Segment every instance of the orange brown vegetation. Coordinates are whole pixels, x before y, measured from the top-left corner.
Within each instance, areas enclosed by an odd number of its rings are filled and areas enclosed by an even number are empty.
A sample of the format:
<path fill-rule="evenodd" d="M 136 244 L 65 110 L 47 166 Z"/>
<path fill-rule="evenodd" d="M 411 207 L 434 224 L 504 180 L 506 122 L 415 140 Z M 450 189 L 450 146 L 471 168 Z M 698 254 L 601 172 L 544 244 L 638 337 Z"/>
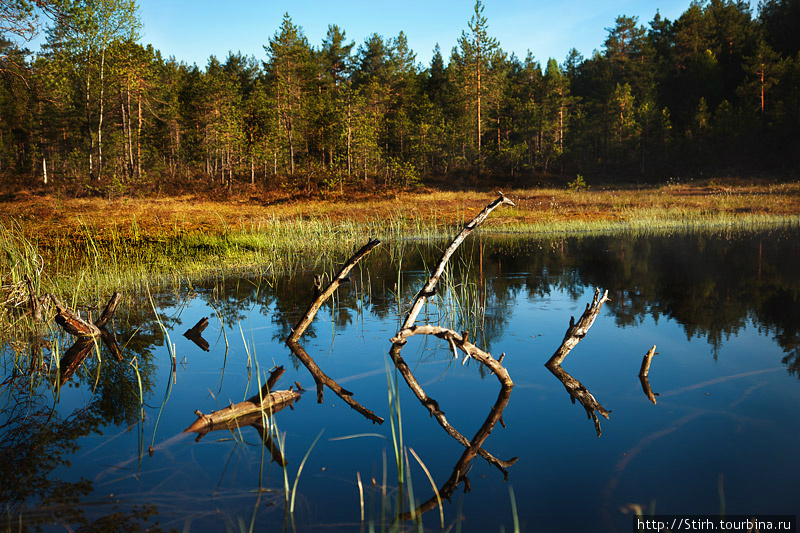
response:
<path fill-rule="evenodd" d="M 57 234 L 63 236 L 77 233 L 82 223 L 90 225 L 101 235 L 108 228 L 126 229 L 135 227 L 141 237 L 197 231 L 217 233 L 230 229 L 246 229 L 270 219 L 326 218 L 332 221 L 364 221 L 397 217 L 415 218 L 432 225 L 450 224 L 468 218 L 497 196 L 495 191 L 438 191 L 427 188 L 386 194 L 365 194 L 355 198 L 346 195 L 324 198 L 296 198 L 274 194 L 261 195 L 251 190 L 234 192 L 224 200 L 190 194 L 158 198 L 121 198 L 110 200 L 98 198 L 63 198 L 44 193 L 33 194 L 25 192 L 4 195 L 0 200 L 0 222 L 7 225 L 12 219 L 21 222 L 26 235 L 44 238 Z M 800 183 L 769 184 L 708 181 L 703 183 L 678 183 L 646 188 L 618 187 L 575 192 L 564 189 L 544 188 L 505 190 L 505 194 L 517 203 L 518 208 L 498 211 L 487 224 L 494 227 L 510 225 L 580 220 L 587 221 L 627 221 L 645 214 L 668 218 L 677 216 L 744 213 L 783 216 L 800 215 Z"/>

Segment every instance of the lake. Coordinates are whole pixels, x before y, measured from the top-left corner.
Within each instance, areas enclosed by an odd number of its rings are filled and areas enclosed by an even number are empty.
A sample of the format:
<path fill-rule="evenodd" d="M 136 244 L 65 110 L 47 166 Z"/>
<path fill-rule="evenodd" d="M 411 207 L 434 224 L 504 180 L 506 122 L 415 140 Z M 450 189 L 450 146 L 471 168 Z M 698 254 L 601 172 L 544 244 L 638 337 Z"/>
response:
<path fill-rule="evenodd" d="M 718 232 L 544 238 L 470 236 L 451 260 L 444 278 L 416 321 L 467 332 L 471 342 L 501 360 L 515 386 L 509 391 L 476 359 L 454 358 L 449 342 L 430 336 L 411 336 L 401 354 L 416 382 L 438 405 L 450 427 L 470 441 L 483 430 L 481 447 L 505 466 L 494 464 L 447 433 L 412 391 L 389 358 L 390 341 L 446 243 L 384 243 L 362 260 L 298 341 L 306 355 L 294 355 L 283 341 L 315 295 L 314 274 L 336 273 L 329 260 L 313 258 L 290 275 L 277 278 L 226 277 L 188 282 L 151 295 L 126 296 L 109 327 L 115 334 L 125 359 L 119 363 L 106 348 L 90 355 L 60 388 L 56 363 L 73 342 L 63 333 L 39 350 L 49 371 L 31 374 L 9 363 L 11 347 L 6 346 L 0 429 L 0 508 L 10 530 L 79 531 L 268 531 L 381 531 L 392 528 L 397 512 L 428 501 L 421 529 L 466 531 L 630 531 L 633 514 L 800 515 L 800 275 L 800 236 L 795 229 L 752 233 Z M 250 425 L 199 434 L 182 432 L 199 418 L 255 396 L 275 365 L 286 370 L 271 390 L 303 389 L 297 400 Z M 608 299 L 587 335 L 560 365 L 570 383 L 582 385 L 608 414 L 594 420 L 545 364 L 560 344 L 573 316 L 577 321 L 597 289 L 608 290 Z M 346 392 L 323 388 L 321 402 L 307 360 Z M 440 507 L 431 485 L 444 486 L 457 467 L 459 483 Z M 656 346 L 647 382 L 638 377 L 644 354 Z M 193 340 L 183 334 L 206 316 L 209 325 Z M 413 520 L 402 527 L 418 531 Z"/>

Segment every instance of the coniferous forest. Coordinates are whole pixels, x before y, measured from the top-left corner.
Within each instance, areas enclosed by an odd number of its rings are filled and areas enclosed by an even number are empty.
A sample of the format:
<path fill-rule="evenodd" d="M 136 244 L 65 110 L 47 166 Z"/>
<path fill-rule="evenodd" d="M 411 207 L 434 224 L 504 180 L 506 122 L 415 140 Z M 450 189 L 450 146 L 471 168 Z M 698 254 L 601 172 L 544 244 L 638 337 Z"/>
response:
<path fill-rule="evenodd" d="M 0 181 L 24 187 L 60 181 L 78 194 L 95 190 L 101 184 L 145 190 L 180 185 L 251 183 L 290 190 L 339 189 L 355 186 L 404 187 L 429 180 L 459 184 L 496 176 L 509 181 L 582 175 L 623 182 L 654 182 L 673 176 L 769 174 L 794 177 L 800 161 L 800 1 L 764 0 L 754 14 L 745 0 L 694 0 L 676 21 L 655 14 L 650 22 L 620 15 L 593 57 L 582 57 L 575 49 L 565 58 L 540 60 L 507 54 L 478 1 L 457 42 L 438 45 L 428 66 L 420 64 L 402 32 L 395 36 L 372 35 L 362 44 L 348 40 L 345 29 L 331 24 L 322 43 L 309 43 L 299 22 L 286 14 L 271 37 L 266 34 L 262 57 L 210 57 L 205 67 L 190 66 L 140 41 L 141 24 L 135 0 L 9 0 L 0 10 Z M 46 43 L 35 54 L 17 45 L 42 27 Z"/>

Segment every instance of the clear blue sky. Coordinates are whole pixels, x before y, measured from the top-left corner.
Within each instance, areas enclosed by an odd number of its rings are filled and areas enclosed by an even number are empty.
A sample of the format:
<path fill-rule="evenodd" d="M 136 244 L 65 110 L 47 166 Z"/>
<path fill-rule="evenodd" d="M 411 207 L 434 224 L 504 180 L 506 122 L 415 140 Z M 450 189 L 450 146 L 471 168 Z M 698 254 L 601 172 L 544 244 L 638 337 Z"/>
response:
<path fill-rule="evenodd" d="M 302 27 L 311 46 L 319 47 L 329 24 L 336 24 L 345 30 L 348 40 L 356 43 L 355 50 L 373 31 L 389 39 L 404 30 L 418 61 L 428 66 L 435 44 L 439 42 L 445 62 L 473 13 L 474 0 L 407 0 L 403 1 L 369 0 L 344 1 L 314 0 L 139 0 L 140 13 L 143 24 L 142 43 L 151 44 L 166 57 L 174 56 L 178 60 L 204 68 L 212 54 L 223 60 L 231 51 L 266 60 L 263 47 L 278 29 L 284 13 L 288 12 L 296 25 Z M 601 50 L 609 28 L 613 26 L 618 15 L 637 16 L 646 27 L 658 9 L 662 15 L 673 21 L 689 7 L 689 0 L 483 0 L 490 34 L 496 38 L 505 51 L 524 58 L 528 50 L 543 64 L 551 57 L 562 63 L 571 48 L 576 47 L 587 59 L 595 50 Z"/>

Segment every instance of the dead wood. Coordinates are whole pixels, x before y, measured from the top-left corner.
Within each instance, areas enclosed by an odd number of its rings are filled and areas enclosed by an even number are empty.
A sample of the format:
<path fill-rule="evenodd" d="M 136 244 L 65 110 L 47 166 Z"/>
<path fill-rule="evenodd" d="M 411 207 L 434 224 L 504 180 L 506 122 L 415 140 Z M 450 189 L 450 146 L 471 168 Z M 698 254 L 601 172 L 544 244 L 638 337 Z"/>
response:
<path fill-rule="evenodd" d="M 649 369 L 652 361 L 653 356 L 657 353 L 656 351 L 656 345 L 653 345 L 651 349 L 646 353 L 643 359 L 639 374 L 639 377 L 647 377 L 649 373 Z"/>
<path fill-rule="evenodd" d="M 184 336 L 193 342 L 199 347 L 206 352 L 210 351 L 210 345 L 202 336 L 202 332 L 208 327 L 209 321 L 207 317 L 203 317 L 200 321 L 184 333 Z"/>
<path fill-rule="evenodd" d="M 300 393 L 289 390 L 272 391 L 259 402 L 253 402 L 249 400 L 232 405 L 224 409 L 206 415 L 200 412 L 196 412 L 198 419 L 183 431 L 184 433 L 193 432 L 203 435 L 211 431 L 219 429 L 231 429 L 248 425 L 252 425 L 255 421 L 260 420 L 263 414 L 268 416 L 287 406 L 300 397 Z"/>
<path fill-rule="evenodd" d="M 560 365 L 573 348 L 584 338 L 597 317 L 604 303 L 609 300 L 607 289 L 600 298 L 600 289 L 596 288 L 592 303 L 587 304 L 584 312 L 576 324 L 574 317 L 570 317 L 570 324 L 566 332 L 564 339 L 554 354 L 546 364 L 546 366 Z"/>
<path fill-rule="evenodd" d="M 99 328 L 90 322 L 85 321 L 81 317 L 65 306 L 53 295 L 50 296 L 55 305 L 57 313 L 55 317 L 56 323 L 62 327 L 69 334 L 82 338 L 98 338 L 101 334 Z"/>
<path fill-rule="evenodd" d="M 114 292 L 106 306 L 97 321 L 94 322 L 94 325 L 99 328 L 101 328 L 106 325 L 106 323 L 112 319 L 115 312 L 118 306 L 122 299 L 122 295 L 118 292 Z"/>
<path fill-rule="evenodd" d="M 122 361 L 124 357 L 114 334 L 105 327 L 112 318 L 122 298 L 121 292 L 114 292 L 97 321 L 93 323 L 83 319 L 77 314 L 62 304 L 55 295 L 50 295 L 50 299 L 55 305 L 57 313 L 54 320 L 67 332 L 79 338 L 76 346 L 83 340 L 93 340 L 99 337 L 117 360 Z"/>
<path fill-rule="evenodd" d="M 499 197 L 486 206 L 473 220 L 466 224 L 460 233 L 456 236 L 448 247 L 443 253 L 436 267 L 427 282 L 417 294 L 407 314 L 400 331 L 413 325 L 427 298 L 435 294 L 436 286 L 444 271 L 444 269 L 451 256 L 469 234 L 482 223 L 494 209 L 500 205 L 504 205 L 515 206 L 514 202 L 509 199 L 501 192 L 499 192 Z"/>
<path fill-rule="evenodd" d="M 325 385 L 355 410 L 374 423 L 382 424 L 384 420 L 352 398 L 353 393 L 343 388 L 335 381 L 325 374 L 311 357 L 298 342 L 299 339 L 308 327 L 321 306 L 331 297 L 341 283 L 348 281 L 347 275 L 358 262 L 381 243 L 376 239 L 371 239 L 348 260 L 325 288 L 321 289 L 321 279 L 318 275 L 315 279 L 315 296 L 307 309 L 295 326 L 285 342 L 295 356 L 304 364 L 314 378 L 316 386 L 318 403 L 323 403 L 323 389 Z"/>
<path fill-rule="evenodd" d="M 466 448 L 470 448 L 470 442 L 448 422 L 437 401 L 426 394 L 402 357 L 400 353 L 408 337 L 418 333 L 433 334 L 445 339 L 453 346 L 457 346 L 470 356 L 474 356 L 489 367 L 498 377 L 502 385 L 507 378 L 508 385 L 503 385 L 510 391 L 513 384 L 507 372 L 498 361 L 468 342 L 463 336 L 445 328 L 430 325 L 413 327 L 420 312 L 427 299 L 436 293 L 436 286 L 450 258 L 466 237 L 487 218 L 490 213 L 500 205 L 516 205 L 500 191 L 499 197 L 486 206 L 473 220 L 468 223 L 445 250 L 427 282 L 417 294 L 398 333 L 392 340 L 392 346 L 389 352 L 393 362 L 414 394 L 447 433 Z M 504 478 L 508 479 L 506 468 L 514 464 L 517 458 L 506 461 L 499 460 L 479 445 L 476 453 L 503 472 Z"/>
<path fill-rule="evenodd" d="M 419 334 L 429 335 L 433 335 L 448 341 L 452 345 L 463 351 L 466 357 L 470 357 L 485 365 L 492 373 L 496 375 L 502 385 L 509 388 L 513 388 L 513 383 L 507 370 L 490 354 L 482 350 L 468 341 L 465 334 L 459 334 L 452 330 L 443 327 L 430 325 L 415 325 L 411 327 L 401 330 L 396 337 L 392 338 L 392 342 L 398 344 L 405 341 L 408 337 Z"/>
<path fill-rule="evenodd" d="M 290 341 L 298 341 L 313 319 L 318 310 L 330 296 L 334 293 L 341 283 L 347 281 L 347 276 L 354 266 L 364 257 L 380 244 L 380 241 L 376 239 L 370 239 L 367 244 L 360 249 L 346 262 L 324 290 L 319 291 L 319 285 L 316 286 L 319 292 L 295 326 L 287 339 L 287 343 Z"/>
<path fill-rule="evenodd" d="M 606 410 L 582 384 L 568 373 L 559 365 L 545 365 L 551 373 L 553 373 L 562 383 L 571 397 L 573 402 L 577 399 L 587 412 L 587 416 L 593 420 L 598 438 L 601 436 L 601 427 L 596 413 L 598 413 L 608 420 L 611 411 Z"/>
<path fill-rule="evenodd" d="M 353 393 L 343 388 L 335 381 L 325 374 L 316 363 L 312 357 L 296 342 L 287 340 L 287 344 L 294 355 L 301 361 L 311 374 L 316 384 L 317 398 L 317 403 L 323 403 L 323 389 L 325 385 L 344 401 L 352 408 L 374 423 L 382 424 L 384 419 L 362 405 L 352 398 Z"/>
<path fill-rule="evenodd" d="M 608 293 L 607 289 L 600 297 L 600 289 L 596 288 L 592 302 L 587 304 L 584 312 L 576 323 L 574 317 L 570 317 L 570 324 L 563 339 L 561 344 L 545 365 L 548 369 L 552 373 L 562 382 L 573 401 L 578 400 L 587 412 L 588 417 L 593 419 L 598 438 L 601 434 L 601 428 L 596 413 L 599 413 L 608 420 L 610 411 L 606 410 L 582 384 L 563 369 L 560 365 L 570 352 L 586 335 L 593 324 L 604 304 L 608 299 Z"/>
<path fill-rule="evenodd" d="M 648 375 L 653 356 L 657 354 L 656 349 L 656 345 L 653 345 L 651 349 L 646 353 L 643 359 L 639 374 L 640 381 L 643 391 L 649 400 L 655 405 L 657 404 L 655 396 L 657 395 L 653 393 L 650 385 Z"/>

